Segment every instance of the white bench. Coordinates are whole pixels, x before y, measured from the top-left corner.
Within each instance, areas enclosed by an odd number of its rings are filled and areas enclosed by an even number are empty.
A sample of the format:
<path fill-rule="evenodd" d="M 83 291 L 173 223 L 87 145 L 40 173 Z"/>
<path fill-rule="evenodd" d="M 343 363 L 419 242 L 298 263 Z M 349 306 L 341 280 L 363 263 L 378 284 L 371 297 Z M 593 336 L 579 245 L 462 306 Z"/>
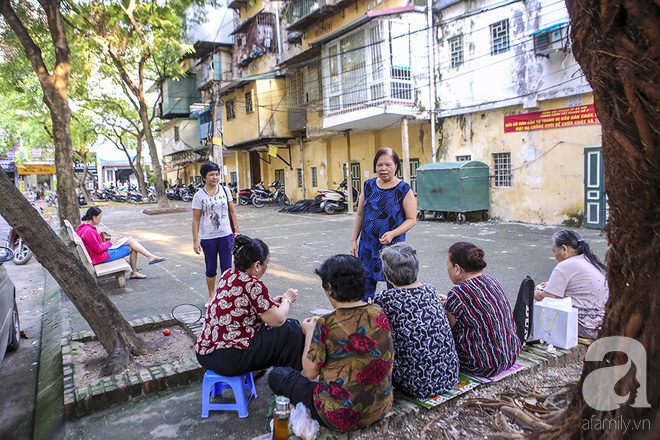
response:
<path fill-rule="evenodd" d="M 115 276 L 120 288 L 125 288 L 126 284 L 125 278 L 127 272 L 130 273 L 131 268 L 127 261 L 123 258 L 109 262 L 104 262 L 94 265 L 84 244 L 80 236 L 76 233 L 71 224 L 68 220 L 64 220 L 65 225 L 70 239 L 75 243 L 79 257 L 88 270 L 98 279 Z"/>

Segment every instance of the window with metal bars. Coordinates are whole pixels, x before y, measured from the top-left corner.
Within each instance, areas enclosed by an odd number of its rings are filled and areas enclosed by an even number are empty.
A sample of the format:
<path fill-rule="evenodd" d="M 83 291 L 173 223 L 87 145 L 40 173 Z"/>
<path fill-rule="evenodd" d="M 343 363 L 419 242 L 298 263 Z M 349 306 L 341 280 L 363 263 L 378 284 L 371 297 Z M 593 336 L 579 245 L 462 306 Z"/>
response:
<path fill-rule="evenodd" d="M 457 155 L 456 157 L 456 161 L 459 162 L 466 161 L 470 161 L 471 159 L 471 155 Z"/>
<path fill-rule="evenodd" d="M 225 110 L 227 121 L 231 120 L 235 118 L 235 102 L 234 100 L 230 100 L 225 103 Z"/>
<path fill-rule="evenodd" d="M 246 113 L 250 113 L 254 111 L 254 109 L 252 99 L 252 92 L 250 91 L 246 93 L 245 94 L 245 107 Z"/>
<path fill-rule="evenodd" d="M 301 168 L 297 168 L 296 170 L 297 176 L 297 186 L 298 188 L 302 188 L 303 184 L 303 171 Z"/>
<path fill-rule="evenodd" d="M 317 167 L 310 167 L 311 185 L 313 187 L 318 187 L 318 182 Z"/>
<path fill-rule="evenodd" d="M 463 53 L 463 35 L 459 35 L 450 39 L 449 38 L 449 43 L 451 59 L 451 67 L 458 67 L 463 64 L 464 60 Z"/>
<path fill-rule="evenodd" d="M 508 19 L 495 23 L 490 25 L 491 37 L 491 55 L 495 55 L 509 51 L 509 26 Z"/>
<path fill-rule="evenodd" d="M 494 187 L 511 187 L 511 153 L 493 153 L 494 175 Z"/>

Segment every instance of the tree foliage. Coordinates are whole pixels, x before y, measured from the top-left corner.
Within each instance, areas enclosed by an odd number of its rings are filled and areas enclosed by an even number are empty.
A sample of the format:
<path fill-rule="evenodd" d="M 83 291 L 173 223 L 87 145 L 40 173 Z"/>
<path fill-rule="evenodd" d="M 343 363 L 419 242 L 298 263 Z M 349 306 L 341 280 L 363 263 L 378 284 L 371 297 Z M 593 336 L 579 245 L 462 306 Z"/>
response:
<path fill-rule="evenodd" d="M 168 205 L 151 122 L 153 116 L 146 98 L 146 88 L 165 76 L 177 77 L 184 74 L 178 62 L 182 53 L 187 48 L 184 44 L 187 29 L 186 10 L 192 5 L 206 3 L 200 0 L 178 0 L 165 3 L 149 1 L 128 0 L 123 2 L 109 1 L 97 1 L 89 3 L 69 1 L 64 3 L 67 10 L 67 21 L 77 34 L 77 44 L 88 52 L 97 54 L 102 59 L 97 68 L 100 73 L 113 80 L 114 84 L 120 87 L 139 115 L 142 127 L 140 131 L 149 148 L 154 171 L 159 204 Z"/>

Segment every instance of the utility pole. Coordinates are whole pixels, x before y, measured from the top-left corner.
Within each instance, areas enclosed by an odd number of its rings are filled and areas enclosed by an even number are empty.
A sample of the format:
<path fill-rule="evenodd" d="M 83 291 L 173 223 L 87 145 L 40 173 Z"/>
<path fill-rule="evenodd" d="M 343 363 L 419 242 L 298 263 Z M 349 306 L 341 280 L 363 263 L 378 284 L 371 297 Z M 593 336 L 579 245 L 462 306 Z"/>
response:
<path fill-rule="evenodd" d="M 410 160 L 409 147 L 408 124 L 408 120 L 405 116 L 402 118 L 401 125 L 402 147 L 403 159 L 403 180 L 410 185 Z"/>
<path fill-rule="evenodd" d="M 432 163 L 436 163 L 436 152 L 435 115 L 435 81 L 434 72 L 435 64 L 433 42 L 433 27 L 432 4 L 432 0 L 427 0 L 427 29 L 428 51 L 427 55 L 428 61 L 429 87 L 429 112 L 431 127 L 431 141 Z"/>
<path fill-rule="evenodd" d="M 213 84 L 212 99 L 212 129 L 213 127 L 212 136 L 212 142 L 211 149 L 213 158 L 220 168 L 221 181 L 225 182 L 223 156 L 223 148 L 222 144 L 216 145 L 215 139 L 222 139 L 221 109 L 220 102 L 218 98 L 219 93 L 217 84 Z"/>
<path fill-rule="evenodd" d="M 347 176 L 345 176 L 347 180 L 347 187 L 348 213 L 353 213 L 354 211 L 353 190 L 352 178 L 351 155 L 350 134 L 350 130 L 346 130 L 345 133 L 347 149 Z"/>

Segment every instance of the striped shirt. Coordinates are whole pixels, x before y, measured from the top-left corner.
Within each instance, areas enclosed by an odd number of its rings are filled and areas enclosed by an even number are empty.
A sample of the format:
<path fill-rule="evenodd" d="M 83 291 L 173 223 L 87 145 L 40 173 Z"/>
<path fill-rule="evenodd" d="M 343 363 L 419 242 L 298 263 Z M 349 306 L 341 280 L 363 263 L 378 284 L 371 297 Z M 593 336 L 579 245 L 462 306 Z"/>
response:
<path fill-rule="evenodd" d="M 495 375 L 513 366 L 521 349 L 521 344 L 517 336 L 510 306 L 502 285 L 494 278 L 484 274 L 467 280 L 456 286 L 449 292 L 444 308 L 456 318 L 456 324 L 452 330 L 462 372 L 488 377 Z"/>

